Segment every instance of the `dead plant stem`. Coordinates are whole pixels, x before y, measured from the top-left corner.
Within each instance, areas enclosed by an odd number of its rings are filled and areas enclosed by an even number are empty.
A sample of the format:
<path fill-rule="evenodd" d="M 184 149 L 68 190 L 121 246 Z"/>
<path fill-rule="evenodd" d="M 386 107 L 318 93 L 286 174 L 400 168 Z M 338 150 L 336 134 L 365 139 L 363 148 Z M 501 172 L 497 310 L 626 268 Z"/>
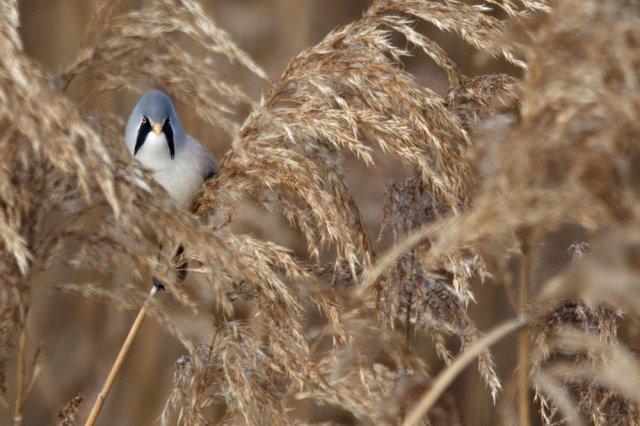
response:
<path fill-rule="evenodd" d="M 13 425 L 15 426 L 21 424 L 21 416 L 26 370 L 25 372 L 26 342 L 27 338 L 26 325 L 26 314 L 23 307 L 21 310 L 21 327 L 18 344 L 17 369 L 15 403 L 14 408 Z"/>
<path fill-rule="evenodd" d="M 529 382 L 528 378 L 529 372 L 529 337 L 527 328 L 521 328 L 518 332 L 518 371 L 517 375 L 518 391 L 518 410 L 519 424 L 522 426 L 529 426 L 530 422 L 529 397 Z M 529 288 L 529 282 L 531 258 L 531 251 L 525 239 L 522 249 L 522 258 L 520 266 L 518 305 L 520 315 L 525 315 L 527 309 Z"/>
<path fill-rule="evenodd" d="M 133 342 L 144 319 L 152 298 L 159 289 L 154 285 L 139 311 L 137 316 L 124 342 L 116 359 L 102 388 L 95 401 L 89 416 L 84 426 L 93 426 L 102 408 L 115 379 Z"/>
<path fill-rule="evenodd" d="M 453 381 L 464 369 L 471 362 L 485 349 L 489 347 L 510 333 L 526 324 L 529 320 L 525 317 L 518 317 L 503 323 L 495 327 L 484 336 L 479 339 L 460 355 L 443 371 L 435 378 L 431 387 L 423 395 L 419 401 L 403 422 L 403 426 L 411 426 L 419 424 L 420 420 L 436 402 Z"/>

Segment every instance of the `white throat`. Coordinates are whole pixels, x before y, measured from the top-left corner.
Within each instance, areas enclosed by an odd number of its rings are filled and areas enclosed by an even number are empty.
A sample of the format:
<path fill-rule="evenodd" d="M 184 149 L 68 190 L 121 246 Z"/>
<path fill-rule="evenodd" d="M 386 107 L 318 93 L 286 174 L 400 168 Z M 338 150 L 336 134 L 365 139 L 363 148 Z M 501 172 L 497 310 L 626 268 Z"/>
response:
<path fill-rule="evenodd" d="M 135 158 L 145 167 L 154 171 L 161 170 L 171 165 L 171 158 L 168 143 L 164 133 L 157 134 L 154 132 L 149 132 L 145 141 L 135 154 Z"/>

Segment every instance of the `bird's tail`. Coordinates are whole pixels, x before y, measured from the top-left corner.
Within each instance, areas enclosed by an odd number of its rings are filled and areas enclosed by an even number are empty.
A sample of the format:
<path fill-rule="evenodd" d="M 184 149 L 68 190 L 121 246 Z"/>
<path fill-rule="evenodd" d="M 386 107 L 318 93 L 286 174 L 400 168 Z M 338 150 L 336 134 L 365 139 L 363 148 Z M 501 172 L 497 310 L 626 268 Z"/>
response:
<path fill-rule="evenodd" d="M 184 248 L 181 244 L 177 249 L 173 259 L 173 264 L 174 262 L 178 282 L 181 282 L 185 280 L 187 275 L 188 269 L 188 260 L 184 256 Z"/>

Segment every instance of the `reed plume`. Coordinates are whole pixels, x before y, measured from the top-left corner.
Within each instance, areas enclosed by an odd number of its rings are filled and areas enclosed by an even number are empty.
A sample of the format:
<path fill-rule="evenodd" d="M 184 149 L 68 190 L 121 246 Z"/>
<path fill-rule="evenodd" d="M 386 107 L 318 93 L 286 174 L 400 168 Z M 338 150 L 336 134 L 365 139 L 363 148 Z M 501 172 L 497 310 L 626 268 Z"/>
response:
<path fill-rule="evenodd" d="M 182 346 L 173 367 L 161 353 L 148 353 L 160 363 L 155 375 L 173 383 L 169 393 L 151 395 L 164 404 L 162 424 L 295 424 L 321 422 L 336 424 L 464 424 L 476 416 L 447 385 L 477 355 L 478 376 L 503 423 L 528 424 L 538 418 L 543 424 L 638 424 L 638 373 L 632 333 L 616 330 L 637 319 L 637 172 L 639 14 L 635 0 L 488 0 L 471 3 L 457 1 L 374 0 L 359 18 L 336 29 L 292 58 L 278 78 L 269 81 L 268 74 L 196 0 L 149 0 L 138 10 L 116 0 L 97 3 L 78 54 L 58 72 L 48 71 L 24 50 L 17 1 L 0 1 L 0 147 L 0 238 L 2 242 L 0 301 L 0 408 L 19 425 L 38 400 L 30 397 L 45 385 L 38 372 L 51 370 L 47 350 L 58 343 L 43 341 L 45 356 L 34 342 L 39 332 L 32 311 L 43 286 L 42 277 L 61 267 L 75 274 L 51 284 L 63 299 L 82 295 L 128 312 L 142 305 L 151 275 L 166 283 L 168 293 L 147 306 L 158 326 Z M 94 99 L 123 92 L 140 93 L 150 87 L 161 87 L 193 110 L 194 118 L 231 142 L 215 177 L 202 186 L 194 212 L 178 211 L 157 183 L 132 159 L 122 143 L 123 113 L 98 108 Z M 372 176 L 382 160 L 393 159 L 405 177 L 388 181 L 375 232 L 367 221 L 349 176 L 355 164 L 366 165 Z M 259 211 L 258 223 L 280 215 L 303 240 L 303 251 L 242 230 L 238 218 L 247 204 Z M 87 414 L 81 400 L 96 392 L 98 384 L 91 378 L 56 402 L 58 424 L 71 424 Z M 464 44 L 490 63 L 502 62 L 510 73 L 471 73 L 461 66 L 450 45 L 435 33 Z M 483 291 L 496 284 L 508 306 L 494 331 L 487 336 Z M 415 57 L 432 61 L 445 77 L 445 88 L 426 87 L 408 65 Z M 518 374 L 513 374 L 513 361 L 487 347 L 519 328 Z M 175 278 L 172 255 L 184 243 L 191 278 L 184 284 Z M 259 100 L 229 75 L 229 69 L 265 87 Z M 96 348 L 89 351 L 96 366 L 108 363 L 111 357 Z M 114 389 L 135 401 L 136 391 Z M 118 324 L 115 312 L 103 322 Z M 212 149 L 220 141 L 204 141 Z M 427 346 L 437 358 L 425 356 Z"/>

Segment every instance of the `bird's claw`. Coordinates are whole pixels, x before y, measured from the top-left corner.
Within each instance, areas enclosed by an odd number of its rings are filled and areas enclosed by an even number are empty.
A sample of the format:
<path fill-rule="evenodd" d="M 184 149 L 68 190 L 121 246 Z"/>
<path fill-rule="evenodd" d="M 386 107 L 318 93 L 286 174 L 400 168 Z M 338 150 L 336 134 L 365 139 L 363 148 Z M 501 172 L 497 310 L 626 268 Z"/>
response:
<path fill-rule="evenodd" d="M 165 290 L 165 285 L 161 282 L 155 277 L 152 277 L 152 282 L 155 288 L 159 291 Z"/>

